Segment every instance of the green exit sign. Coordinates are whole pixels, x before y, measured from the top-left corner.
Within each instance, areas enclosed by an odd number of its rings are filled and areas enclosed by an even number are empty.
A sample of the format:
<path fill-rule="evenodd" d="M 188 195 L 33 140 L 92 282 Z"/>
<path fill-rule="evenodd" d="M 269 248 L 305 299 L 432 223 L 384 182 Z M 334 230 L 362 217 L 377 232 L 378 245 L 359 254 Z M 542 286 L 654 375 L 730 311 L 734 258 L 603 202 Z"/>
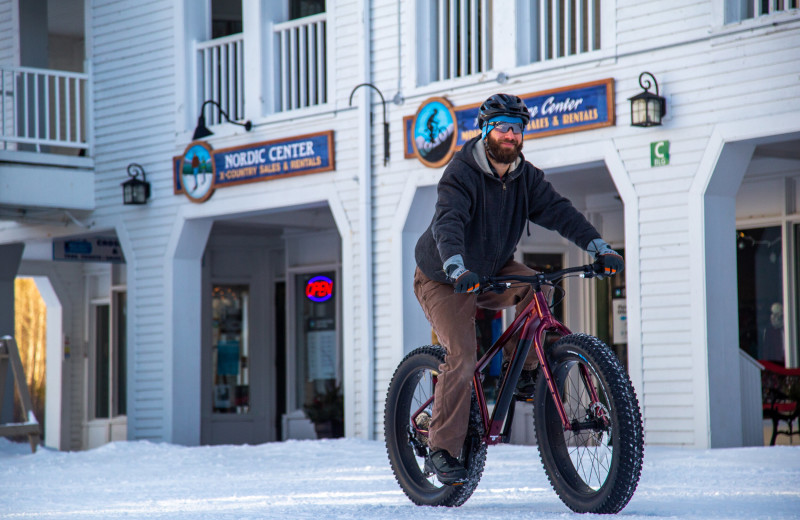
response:
<path fill-rule="evenodd" d="M 659 141 L 650 143 L 651 167 L 662 166 L 668 165 L 670 160 L 669 149 L 669 141 Z"/>

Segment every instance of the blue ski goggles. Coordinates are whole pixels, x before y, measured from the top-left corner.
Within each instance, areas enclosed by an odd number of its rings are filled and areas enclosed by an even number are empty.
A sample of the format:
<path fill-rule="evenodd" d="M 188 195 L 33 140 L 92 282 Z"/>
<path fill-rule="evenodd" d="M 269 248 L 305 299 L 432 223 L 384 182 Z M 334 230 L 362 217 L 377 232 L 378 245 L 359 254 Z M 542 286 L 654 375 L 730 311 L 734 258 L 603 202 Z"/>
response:
<path fill-rule="evenodd" d="M 507 133 L 510 129 L 515 135 L 520 135 L 524 132 L 524 127 L 523 123 L 519 122 L 493 121 L 489 121 L 486 126 L 490 127 L 489 130 L 495 129 L 502 133 Z"/>

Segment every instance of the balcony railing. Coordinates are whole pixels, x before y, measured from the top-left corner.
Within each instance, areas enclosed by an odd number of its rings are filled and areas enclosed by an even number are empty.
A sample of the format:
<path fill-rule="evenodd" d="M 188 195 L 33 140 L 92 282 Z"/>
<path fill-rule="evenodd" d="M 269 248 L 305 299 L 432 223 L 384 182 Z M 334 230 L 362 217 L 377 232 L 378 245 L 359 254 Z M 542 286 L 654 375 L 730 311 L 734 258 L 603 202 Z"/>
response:
<path fill-rule="evenodd" d="M 593 51 L 600 49 L 600 0 L 539 0 L 530 4 L 519 15 L 526 21 L 523 25 L 533 28 L 527 35 L 527 40 L 521 41 L 521 62 L 534 63 Z"/>
<path fill-rule="evenodd" d="M 327 103 L 327 76 L 326 12 L 279 24 L 274 25 L 276 84 L 276 111 L 285 111 Z"/>
<path fill-rule="evenodd" d="M 12 67 L 2 66 L 0 72 L 0 150 L 24 150 L 40 152 L 52 152 L 67 149 L 86 149 L 88 145 L 86 118 L 88 74 L 22 67 Z"/>
<path fill-rule="evenodd" d="M 200 103 L 210 100 L 216 101 L 232 120 L 244 119 L 244 38 L 242 34 L 236 34 L 196 44 L 196 53 L 198 61 L 198 94 Z M 219 111 L 207 106 L 206 111 L 206 122 L 210 125 L 218 124 L 224 121 Z"/>
<path fill-rule="evenodd" d="M 482 72 L 489 69 L 488 53 L 489 49 L 488 26 L 489 20 L 487 0 L 439 0 L 437 7 L 437 25 L 438 63 L 437 68 L 438 80 L 452 79 Z"/>

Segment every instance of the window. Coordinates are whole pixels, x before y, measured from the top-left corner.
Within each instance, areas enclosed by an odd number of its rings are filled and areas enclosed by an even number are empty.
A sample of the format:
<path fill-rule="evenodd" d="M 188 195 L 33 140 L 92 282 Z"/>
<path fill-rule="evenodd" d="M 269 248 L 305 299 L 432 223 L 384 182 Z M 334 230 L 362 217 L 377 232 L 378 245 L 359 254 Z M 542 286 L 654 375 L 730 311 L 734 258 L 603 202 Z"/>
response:
<path fill-rule="evenodd" d="M 220 38 L 234 34 L 242 33 L 243 27 L 242 4 L 241 0 L 211 0 L 212 27 L 212 39 Z"/>
<path fill-rule="evenodd" d="M 122 291 L 112 291 L 112 304 L 101 304 L 93 306 L 94 336 L 93 383 L 92 387 L 94 394 L 93 419 L 107 419 L 126 414 L 126 329 L 126 293 Z"/>
<path fill-rule="evenodd" d="M 293 20 L 326 12 L 325 11 L 325 0 L 290 0 L 289 7 L 290 11 L 288 19 Z"/>
<path fill-rule="evenodd" d="M 784 343 L 783 288 L 782 263 L 783 259 L 783 249 L 781 237 L 781 226 L 772 226 L 737 231 L 737 274 L 738 284 L 740 348 L 756 359 L 775 361 L 783 365 L 785 361 Z"/>
<path fill-rule="evenodd" d="M 735 23 L 747 19 L 756 18 L 760 16 L 769 15 L 800 8 L 800 0 L 727 0 L 725 6 L 725 23 Z"/>
<path fill-rule="evenodd" d="M 600 16 L 601 8 L 599 0 L 536 0 L 531 2 L 526 0 L 517 0 L 517 27 L 518 35 L 517 64 L 521 65 L 589 52 L 600 49 L 601 35 Z"/>
<path fill-rule="evenodd" d="M 417 37 L 418 83 L 424 85 L 436 81 L 440 81 L 462 77 L 487 71 L 491 68 L 489 61 L 489 32 L 490 22 L 488 0 L 417 0 Z"/>

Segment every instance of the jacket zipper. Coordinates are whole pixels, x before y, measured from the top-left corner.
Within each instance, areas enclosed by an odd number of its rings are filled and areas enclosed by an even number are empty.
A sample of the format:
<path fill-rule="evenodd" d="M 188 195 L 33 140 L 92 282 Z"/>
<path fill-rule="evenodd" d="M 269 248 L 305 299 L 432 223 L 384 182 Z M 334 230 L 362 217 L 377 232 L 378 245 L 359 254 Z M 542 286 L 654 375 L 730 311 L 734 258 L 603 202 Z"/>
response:
<path fill-rule="evenodd" d="M 502 187 L 502 194 L 500 212 L 501 216 L 503 214 L 504 206 L 505 206 L 507 189 L 505 180 L 501 179 Z M 500 247 L 498 246 L 495 252 L 495 257 L 493 261 L 492 274 L 496 273 L 497 269 L 497 261 L 499 257 Z M 497 227 L 497 233 L 496 237 L 502 236 L 501 232 L 503 232 L 501 228 L 503 224 L 502 219 L 499 219 Z"/>

